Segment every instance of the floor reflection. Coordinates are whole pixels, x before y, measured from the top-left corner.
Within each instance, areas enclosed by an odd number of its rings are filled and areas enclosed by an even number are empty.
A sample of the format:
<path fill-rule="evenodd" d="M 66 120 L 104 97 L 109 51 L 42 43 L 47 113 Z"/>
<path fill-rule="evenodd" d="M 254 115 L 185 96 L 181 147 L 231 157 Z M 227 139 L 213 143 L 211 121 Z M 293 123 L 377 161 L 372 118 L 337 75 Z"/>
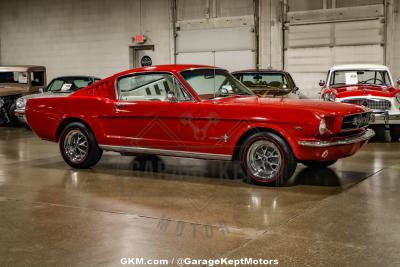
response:
<path fill-rule="evenodd" d="M 152 155 L 142 155 L 134 158 L 131 164 L 133 170 L 148 173 L 145 177 L 150 177 L 156 173 L 160 174 L 193 176 L 200 177 L 204 177 L 214 179 L 220 179 L 243 180 L 244 175 L 239 164 L 223 161 L 194 161 L 200 164 L 193 164 L 192 160 L 187 160 L 188 165 L 179 164 L 180 158 L 173 164 L 170 162 L 166 163 L 164 159 L 160 157 Z M 347 187 L 361 181 L 367 177 L 367 173 L 361 172 L 347 171 L 337 170 L 333 168 L 305 168 L 299 164 L 298 170 L 288 182 L 286 186 L 306 185 L 332 187 Z"/>

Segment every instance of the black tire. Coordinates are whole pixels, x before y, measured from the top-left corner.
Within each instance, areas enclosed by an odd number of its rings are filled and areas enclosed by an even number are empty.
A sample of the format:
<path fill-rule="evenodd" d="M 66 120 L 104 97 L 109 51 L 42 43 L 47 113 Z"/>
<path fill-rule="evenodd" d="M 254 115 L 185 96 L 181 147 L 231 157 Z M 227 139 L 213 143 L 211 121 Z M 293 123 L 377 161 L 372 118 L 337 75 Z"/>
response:
<path fill-rule="evenodd" d="M 242 143 L 239 154 L 239 160 L 245 175 L 245 181 L 261 185 L 268 185 L 283 186 L 293 174 L 297 165 L 297 161 L 290 147 L 283 138 L 276 134 L 268 132 L 258 132 L 246 138 Z M 257 152 L 263 145 L 271 149 L 276 156 L 275 158 L 280 158 L 280 165 L 273 170 L 277 172 L 268 177 L 259 177 L 254 170 L 256 164 L 251 164 L 251 157 L 256 155 L 259 156 Z M 270 157 L 262 159 L 253 160 L 258 162 L 262 161 L 271 167 L 270 163 L 276 164 L 278 163 L 269 161 Z M 264 156 L 267 157 L 266 152 L 264 150 Z M 264 164 L 264 170 L 266 168 Z"/>
<path fill-rule="evenodd" d="M 12 126 L 16 126 L 20 125 L 20 123 L 18 117 L 15 116 L 16 102 L 14 101 L 11 105 L 8 111 L 8 114 L 10 121 L 9 125 Z"/>
<path fill-rule="evenodd" d="M 391 141 L 394 142 L 399 142 L 400 136 L 400 125 L 390 125 L 390 129 Z"/>
<path fill-rule="evenodd" d="M 61 154 L 65 162 L 74 168 L 83 169 L 89 168 L 97 164 L 100 159 L 101 159 L 103 151 L 99 147 L 97 143 L 93 134 L 89 128 L 82 123 L 78 122 L 74 122 L 69 124 L 62 130 L 59 141 L 59 146 Z M 83 141 L 86 141 L 87 146 L 83 149 L 87 152 L 83 155 L 79 154 L 80 158 L 73 159 L 73 156 L 68 152 L 75 153 L 79 153 L 78 149 L 82 148 L 83 145 L 81 146 L 75 144 L 68 148 L 68 144 L 73 143 L 72 139 L 75 134 L 79 138 L 83 138 Z M 75 148 L 72 147 L 75 146 Z"/>
<path fill-rule="evenodd" d="M 306 166 L 312 168 L 325 168 L 330 166 L 337 162 L 337 160 L 329 160 L 327 161 L 302 161 L 301 163 Z"/>

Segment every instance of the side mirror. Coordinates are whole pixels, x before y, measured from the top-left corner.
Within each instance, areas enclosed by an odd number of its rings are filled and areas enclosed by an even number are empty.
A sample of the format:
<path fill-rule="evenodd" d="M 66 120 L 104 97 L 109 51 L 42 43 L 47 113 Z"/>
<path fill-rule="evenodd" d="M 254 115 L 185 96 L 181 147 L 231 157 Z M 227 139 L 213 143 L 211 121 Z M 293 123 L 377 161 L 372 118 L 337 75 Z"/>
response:
<path fill-rule="evenodd" d="M 296 93 L 300 90 L 299 89 L 297 86 L 293 88 L 293 92 Z"/>
<path fill-rule="evenodd" d="M 400 87 L 400 79 L 397 80 L 397 85 L 399 85 Z"/>
<path fill-rule="evenodd" d="M 169 91 L 167 94 L 167 100 L 169 100 L 171 102 L 178 102 L 178 100 L 174 92 L 173 91 Z"/>
<path fill-rule="evenodd" d="M 319 86 L 324 87 L 326 84 L 327 83 L 323 80 L 320 80 L 319 85 Z"/>

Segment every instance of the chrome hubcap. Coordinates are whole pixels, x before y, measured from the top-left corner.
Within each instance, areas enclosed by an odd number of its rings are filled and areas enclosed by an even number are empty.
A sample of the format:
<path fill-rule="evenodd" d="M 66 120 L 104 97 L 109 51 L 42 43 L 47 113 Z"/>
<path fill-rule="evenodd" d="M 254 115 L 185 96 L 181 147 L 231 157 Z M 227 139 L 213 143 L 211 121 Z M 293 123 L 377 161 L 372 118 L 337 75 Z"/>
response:
<path fill-rule="evenodd" d="M 272 179 L 276 177 L 280 171 L 282 164 L 282 156 L 280 151 L 278 147 L 273 143 L 269 141 L 265 140 L 261 140 L 253 143 L 248 150 L 247 155 L 247 164 L 253 176 L 261 180 L 268 180 Z"/>
<path fill-rule="evenodd" d="M 64 140 L 64 150 L 66 155 L 69 159 L 71 162 L 78 163 L 83 161 L 86 157 L 88 153 L 88 142 L 86 137 L 80 130 L 76 129 L 67 133 Z"/>

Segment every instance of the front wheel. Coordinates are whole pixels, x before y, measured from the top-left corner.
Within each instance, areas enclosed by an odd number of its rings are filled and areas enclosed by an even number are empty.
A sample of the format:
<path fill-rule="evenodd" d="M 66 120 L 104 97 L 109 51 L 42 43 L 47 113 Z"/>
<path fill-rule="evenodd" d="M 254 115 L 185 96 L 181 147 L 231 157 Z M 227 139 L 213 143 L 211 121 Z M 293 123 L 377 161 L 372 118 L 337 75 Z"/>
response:
<path fill-rule="evenodd" d="M 330 166 L 337 162 L 337 160 L 329 160 L 327 161 L 302 161 L 301 163 L 308 167 L 313 168 L 325 168 Z"/>
<path fill-rule="evenodd" d="M 242 144 L 239 155 L 242 168 L 246 176 L 247 181 L 257 184 L 281 186 L 284 185 L 293 174 L 297 166 L 297 162 L 290 147 L 285 140 L 276 134 L 268 132 L 259 132 L 248 137 Z"/>
<path fill-rule="evenodd" d="M 102 156 L 102 151 L 99 147 L 95 139 L 93 134 L 89 128 L 83 124 L 79 122 L 74 122 L 69 124 L 63 129 L 59 142 L 60 151 L 65 162 L 74 168 L 82 169 L 91 167 L 98 163 Z"/>

